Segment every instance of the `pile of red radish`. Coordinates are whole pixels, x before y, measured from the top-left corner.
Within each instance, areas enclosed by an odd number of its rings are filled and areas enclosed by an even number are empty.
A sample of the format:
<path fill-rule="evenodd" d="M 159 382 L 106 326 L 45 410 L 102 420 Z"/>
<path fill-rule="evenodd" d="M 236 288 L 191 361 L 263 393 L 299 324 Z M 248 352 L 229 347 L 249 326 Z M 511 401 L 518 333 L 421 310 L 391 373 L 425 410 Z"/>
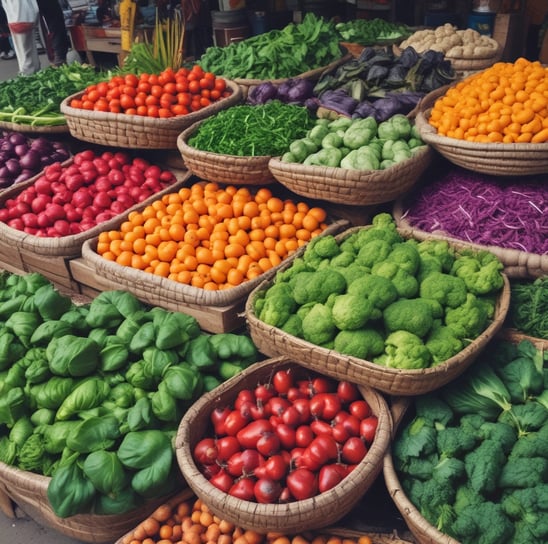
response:
<path fill-rule="evenodd" d="M 309 379 L 296 378 L 291 369 L 280 369 L 274 373 L 269 383 L 260 383 L 252 389 L 241 389 L 232 406 L 217 407 L 210 413 L 211 431 L 194 446 L 193 458 L 202 474 L 217 488 L 239 499 L 266 504 L 284 503 L 307 499 L 329 490 L 339 483 L 363 460 L 375 437 L 378 419 L 355 385 L 347 381 L 339 381 L 313 373 Z"/>
<path fill-rule="evenodd" d="M 28 180 L 43 170 L 45 166 L 57 162 L 64 162 L 71 156 L 67 145 L 58 141 L 51 141 L 44 137 L 38 137 L 34 139 L 29 139 L 21 132 L 3 132 L 0 138 L 0 189 L 9 187 L 13 184 Z"/>
<path fill-rule="evenodd" d="M 129 154 L 122 152 L 105 152 L 98 154 L 91 150 L 85 150 L 76 154 L 70 164 L 61 165 L 60 161 L 47 166 L 35 181 L 12 198 L 6 199 L 0 211 L 0 220 L 15 229 L 41 237 L 59 237 L 78 234 L 109 220 L 176 182 L 175 175 L 171 171 L 163 169 L 141 158 L 131 158 Z"/>

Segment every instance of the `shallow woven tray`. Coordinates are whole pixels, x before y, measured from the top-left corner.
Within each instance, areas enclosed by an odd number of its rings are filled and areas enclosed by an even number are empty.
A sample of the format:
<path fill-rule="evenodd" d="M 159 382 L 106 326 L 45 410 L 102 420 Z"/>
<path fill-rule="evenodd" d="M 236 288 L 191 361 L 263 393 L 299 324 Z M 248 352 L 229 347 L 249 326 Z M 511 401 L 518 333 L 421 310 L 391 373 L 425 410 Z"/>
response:
<path fill-rule="evenodd" d="M 445 94 L 450 86 L 444 86 L 428 94 L 421 100 L 415 119 L 415 123 L 422 139 L 453 163 L 473 171 L 489 174 L 505 176 L 516 175 L 528 175 L 548 173 L 548 143 L 535 144 L 531 143 L 482 143 L 466 141 L 439 135 L 436 130 L 428 121 L 431 109 L 437 99 Z"/>
<path fill-rule="evenodd" d="M 214 486 L 202 475 L 193 460 L 192 454 L 195 444 L 203 437 L 212 410 L 216 407 L 231 404 L 242 388 L 251 388 L 258 383 L 267 383 L 276 370 L 284 368 L 294 368 L 306 375 L 306 370 L 297 362 L 285 357 L 278 357 L 255 364 L 200 398 L 188 409 L 180 423 L 175 442 L 176 457 L 184 477 L 191 488 L 210 508 L 215 514 L 242 527 L 263 533 L 270 531 L 289 533 L 325 527 L 343 518 L 366 492 L 382 469 L 382 459 L 389 445 L 392 432 L 391 416 L 384 398 L 372 388 L 360 386 L 360 393 L 370 405 L 373 413 L 379 418 L 376 436 L 366 456 L 347 477 L 332 489 L 313 498 L 284 504 L 260 504 L 231 497 Z"/>
<path fill-rule="evenodd" d="M 411 370 L 388 368 L 367 360 L 345 355 L 329 349 L 321 347 L 289 334 L 276 327 L 271 326 L 258 319 L 254 311 L 255 299 L 272 284 L 271 279 L 266 279 L 251 292 L 246 302 L 245 311 L 246 322 L 252 339 L 261 352 L 270 357 L 284 354 L 297 360 L 304 366 L 338 379 L 344 379 L 375 388 L 385 393 L 396 395 L 418 395 L 432 391 L 451 381 L 459 375 L 474 361 L 481 351 L 501 328 L 509 308 L 510 298 L 510 286 L 508 278 L 504 274 L 504 286 L 497 299 L 494 318 L 483 332 L 473 341 L 457 354 L 449 359 L 430 368 Z M 360 229 L 369 227 L 353 227 L 335 236 L 340 241 Z M 403 238 L 413 238 L 413 233 L 398 229 Z M 286 263 L 281 269 L 289 267 L 292 263 Z"/>
<path fill-rule="evenodd" d="M 0 222 L 0 244 L 7 246 L 15 251 L 22 249 L 44 257 L 59 257 L 71 258 L 80 256 L 83 242 L 89 238 L 96 236 L 103 230 L 107 230 L 131 211 L 150 203 L 165 193 L 175 191 L 190 177 L 190 173 L 183 171 L 176 173 L 177 181 L 144 201 L 133 206 L 121 214 L 92 228 L 78 234 L 60 237 L 40 237 L 9 227 L 5 222 Z M 6 200 L 15 196 L 25 188 L 31 185 L 41 175 L 39 174 L 23 184 L 17 184 L 5 190 L 0 193 L 0 206 L 4 206 Z M 71 164 L 73 159 L 69 159 L 64 165 Z"/>
<path fill-rule="evenodd" d="M 187 143 L 189 139 L 204 121 L 204 118 L 184 130 L 177 138 L 177 145 L 185 165 L 193 174 L 206 180 L 214 182 L 241 185 L 262 185 L 274 182 L 274 178 L 268 167 L 271 156 L 243 156 L 225 155 L 207 151 L 203 151 L 191 146 Z"/>
<path fill-rule="evenodd" d="M 316 69 L 307 71 L 289 78 L 282 78 L 267 80 L 271 82 L 276 86 L 290 79 L 297 78 L 307 79 L 313 81 L 317 81 L 324 72 L 328 72 L 334 70 L 335 68 L 353 58 L 353 55 L 346 50 L 346 48 L 342 47 L 344 54 L 340 58 L 335 60 L 327 65 Z M 234 78 L 233 81 L 239 85 L 242 91 L 244 98 L 247 98 L 248 92 L 254 87 L 264 82 L 265 80 L 254 79 Z"/>
<path fill-rule="evenodd" d="M 281 266 L 303 252 L 307 245 L 303 246 L 279 265 L 256 277 L 232 288 L 215 291 L 200 288 L 185 284 L 147 272 L 122 265 L 104 258 L 97 253 L 97 236 L 85 241 L 82 246 L 81 253 L 83 260 L 93 267 L 96 275 L 115 282 L 122 288 L 132 293 L 139 298 L 151 304 L 161 305 L 162 300 L 168 299 L 174 303 L 189 304 L 195 304 L 204 306 L 221 307 L 243 301 L 256 286 L 264 280 L 274 275 Z M 328 225 L 322 234 L 335 234 L 348 226 L 348 222 L 344 220 L 337 220 Z M 116 229 L 123 219 L 111 227 Z"/>
<path fill-rule="evenodd" d="M 509 248 L 503 248 L 498 246 L 488 245 L 483 245 L 462 240 L 438 230 L 431 232 L 423 231 L 411 225 L 406 219 L 403 199 L 397 199 L 394 205 L 392 214 L 398 226 L 413 233 L 413 237 L 419 240 L 433 239 L 446 241 L 452 243 L 456 243 L 470 248 L 476 250 L 488 250 L 497 256 L 504 265 L 504 271 L 509 278 L 531 278 L 544 276 L 548 274 L 548 255 L 536 254 Z"/>
<path fill-rule="evenodd" d="M 5 121 L 0 121 L 0 129 L 20 132 L 25 133 L 37 134 L 41 135 L 54 134 L 65 134 L 69 132 L 68 124 L 57 125 L 51 126 L 35 126 L 27 124 L 22 124 Z"/>
<path fill-rule="evenodd" d="M 389 202 L 410 190 L 414 185 L 431 162 L 433 153 L 429 146 L 425 146 L 423 150 L 419 151 L 411 158 L 384 170 L 374 170 L 360 171 L 334 167 L 309 166 L 298 163 L 289 163 L 283 162 L 278 158 L 272 158 L 269 163 L 269 168 L 276 180 L 295 193 L 307 197 L 335 203 L 354 205 L 371 205 Z"/>
<path fill-rule="evenodd" d="M 100 112 L 74 108 L 70 106 L 71 99 L 80 97 L 84 92 L 76 93 L 64 99 L 60 105 L 61 112 L 65 115 L 71 135 L 77 139 L 106 146 L 110 145 L 123 148 L 158 149 L 177 149 L 177 138 L 181 131 L 198 120 L 213 114 L 218 111 L 240 102 L 242 98 L 241 87 L 232 81 L 227 80 L 227 88 L 231 90 L 232 94 L 200 110 L 184 115 L 163 119 L 134 115 L 127 115 L 122 113 Z"/>
<path fill-rule="evenodd" d="M 38 523 L 51 528 L 65 535 L 84 542 L 97 543 L 110 543 L 114 541 L 146 517 L 158 506 L 166 501 L 167 497 L 150 500 L 145 504 L 125 514 L 111 515 L 79 514 L 66 518 L 61 518 L 57 516 L 50 505 L 47 495 L 47 488 L 51 478 L 19 469 L 0 462 L 0 490 L 29 516 Z"/>

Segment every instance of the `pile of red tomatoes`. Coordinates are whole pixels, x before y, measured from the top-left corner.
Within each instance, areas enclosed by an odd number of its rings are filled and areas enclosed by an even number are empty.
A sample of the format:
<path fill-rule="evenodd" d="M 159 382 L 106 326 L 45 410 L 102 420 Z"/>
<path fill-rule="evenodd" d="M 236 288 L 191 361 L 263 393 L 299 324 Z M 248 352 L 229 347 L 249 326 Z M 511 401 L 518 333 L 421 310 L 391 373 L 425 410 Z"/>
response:
<path fill-rule="evenodd" d="M 232 406 L 216 407 L 210 417 L 212 430 L 195 445 L 193 452 L 193 458 L 203 475 L 217 488 L 239 499 L 266 504 L 282 503 L 307 499 L 330 489 L 339 483 L 364 459 L 375 437 L 378 420 L 356 385 L 346 381 L 338 381 L 324 376 L 313 374 L 302 380 L 290 369 L 280 369 L 274 373 L 269 383 L 259 383 L 252 389 L 241 389 Z"/>

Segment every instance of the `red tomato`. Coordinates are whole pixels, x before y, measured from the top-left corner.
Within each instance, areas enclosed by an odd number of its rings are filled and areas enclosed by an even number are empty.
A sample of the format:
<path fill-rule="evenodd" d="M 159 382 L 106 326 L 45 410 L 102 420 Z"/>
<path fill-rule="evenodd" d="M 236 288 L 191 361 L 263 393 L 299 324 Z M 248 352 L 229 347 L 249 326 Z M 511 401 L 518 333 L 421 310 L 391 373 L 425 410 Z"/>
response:
<path fill-rule="evenodd" d="M 312 416 L 316 418 L 320 418 L 326 421 L 332 420 L 341 409 L 341 401 L 336 393 L 330 393 L 324 392 L 315 394 L 310 400 L 310 411 Z"/>
<path fill-rule="evenodd" d="M 312 390 L 315 394 L 322 393 L 327 393 L 334 392 L 336 389 L 335 381 L 323 376 L 317 376 L 311 380 L 311 386 Z"/>
<path fill-rule="evenodd" d="M 284 369 L 285 370 L 280 370 L 275 373 L 272 378 L 272 384 L 277 393 L 281 395 L 286 395 L 291 387 L 293 387 L 293 383 L 292 374 L 290 370 Z"/>
<path fill-rule="evenodd" d="M 305 468 L 297 468 L 288 474 L 286 480 L 287 486 L 293 497 L 297 500 L 304 500 L 315 496 L 318 492 L 318 482 L 316 474 Z"/>
<path fill-rule="evenodd" d="M 305 398 L 298 398 L 293 401 L 293 406 L 296 408 L 300 415 L 300 423 L 308 423 L 311 417 L 309 400 Z"/>
<path fill-rule="evenodd" d="M 213 464 L 217 461 L 218 453 L 216 444 L 215 439 L 211 438 L 204 438 L 197 443 L 193 450 L 193 454 L 195 461 L 199 463 L 204 465 Z"/>
<path fill-rule="evenodd" d="M 217 455 L 217 459 L 221 462 L 225 462 L 235 453 L 241 450 L 240 444 L 236 437 L 232 436 L 224 436 L 216 440 Z"/>
<path fill-rule="evenodd" d="M 255 480 L 251 477 L 243 477 L 236 480 L 230 488 L 228 492 L 230 495 L 243 500 L 253 500 L 255 496 L 254 491 Z"/>
<path fill-rule="evenodd" d="M 349 413 L 355 416 L 359 419 L 362 420 L 371 415 L 371 410 L 368 403 L 364 400 L 358 400 L 351 403 L 348 408 Z"/>
<path fill-rule="evenodd" d="M 267 459 L 264 465 L 265 471 L 267 475 L 270 479 L 276 480 L 280 480 L 285 477 L 289 468 L 289 462 L 284 455 L 280 454 L 276 454 Z"/>
<path fill-rule="evenodd" d="M 325 421 L 319 420 L 315 420 L 310 423 L 310 427 L 315 436 L 325 435 L 332 436 L 333 432 L 333 429 L 330 424 Z"/>
<path fill-rule="evenodd" d="M 246 419 L 239 410 L 232 410 L 227 416 L 224 422 L 224 430 L 227 435 L 235 436 L 240 430 L 246 426 L 250 419 Z"/>
<path fill-rule="evenodd" d="M 358 400 L 360 398 L 360 394 L 358 389 L 356 385 L 352 383 L 345 380 L 341 380 L 337 386 L 337 394 L 343 402 L 348 403 Z"/>
<path fill-rule="evenodd" d="M 234 402 L 234 408 L 238 410 L 243 403 L 246 402 L 256 403 L 256 399 L 254 394 L 252 390 L 246 389 L 242 389 L 244 390 L 240 390 Z"/>
<path fill-rule="evenodd" d="M 256 447 L 259 452 L 266 457 L 269 457 L 276 454 L 280 451 L 281 443 L 279 437 L 274 431 L 265 433 L 257 440 Z"/>
<path fill-rule="evenodd" d="M 320 469 L 318 477 L 318 488 L 320 493 L 327 491 L 335 486 L 345 478 L 347 474 L 346 468 L 342 465 L 337 463 L 325 465 Z"/>
<path fill-rule="evenodd" d="M 289 450 L 295 447 L 296 443 L 296 434 L 295 429 L 284 423 L 280 423 L 274 428 L 275 432 L 278 437 L 280 441 L 281 446 L 285 449 Z"/>
<path fill-rule="evenodd" d="M 378 419 L 374 414 L 362 420 L 360 424 L 360 435 L 369 445 L 373 442 L 376 432 L 378 424 Z"/>
<path fill-rule="evenodd" d="M 254 496 L 258 503 L 265 504 L 271 504 L 277 502 L 282 491 L 282 487 L 279 481 L 266 478 L 259 478 L 254 485 Z"/>
<path fill-rule="evenodd" d="M 322 435 L 315 437 L 308 447 L 306 447 L 300 461 L 300 465 L 311 470 L 317 470 L 322 466 L 332 460 L 337 460 L 339 453 L 339 449 L 337 443 L 333 437 L 325 435 Z"/>
<path fill-rule="evenodd" d="M 304 448 L 308 446 L 311 442 L 315 436 L 312 430 L 309 425 L 300 425 L 296 430 L 295 434 L 295 438 L 296 446 Z"/>
<path fill-rule="evenodd" d="M 297 387 L 291 387 L 288 391 L 286 395 L 287 399 L 291 402 L 293 402 L 298 399 L 309 399 L 308 395 L 299 388 Z"/>
<path fill-rule="evenodd" d="M 222 491 L 228 493 L 234 482 L 233 478 L 223 469 L 221 469 L 209 479 L 210 483 Z"/>
<path fill-rule="evenodd" d="M 242 448 L 256 448 L 258 440 L 266 433 L 273 433 L 273 428 L 270 422 L 266 419 L 259 419 L 250 422 L 237 432 L 236 436 Z"/>
<path fill-rule="evenodd" d="M 271 384 L 260 384 L 255 387 L 254 391 L 255 397 L 258 401 L 265 403 L 275 396 L 276 392 Z"/>
<path fill-rule="evenodd" d="M 224 424 L 227 417 L 231 410 L 228 406 L 223 407 L 217 407 L 211 412 L 210 419 L 214 429 L 215 434 L 218 436 L 224 435 L 225 431 Z"/>
<path fill-rule="evenodd" d="M 227 462 L 226 469 L 229 475 L 236 477 L 252 474 L 257 467 L 264 463 L 264 459 L 257 450 L 251 449 L 246 449 L 232 455 Z"/>
<path fill-rule="evenodd" d="M 366 454 L 368 450 L 366 445 L 362 439 L 358 437 L 350 437 L 344 444 L 341 451 L 341 459 L 346 463 L 353 464 L 357 464 L 362 461 Z"/>
<path fill-rule="evenodd" d="M 282 412 L 281 417 L 283 422 L 291 427 L 297 427 L 301 422 L 301 418 L 300 414 L 298 410 L 294 405 L 290 405 Z"/>

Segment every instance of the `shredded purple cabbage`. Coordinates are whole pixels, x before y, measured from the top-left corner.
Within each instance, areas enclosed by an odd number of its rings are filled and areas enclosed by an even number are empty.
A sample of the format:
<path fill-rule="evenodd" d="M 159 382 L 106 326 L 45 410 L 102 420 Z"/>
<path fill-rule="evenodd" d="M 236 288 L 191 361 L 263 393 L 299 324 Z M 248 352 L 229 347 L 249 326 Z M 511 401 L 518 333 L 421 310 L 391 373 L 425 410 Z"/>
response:
<path fill-rule="evenodd" d="M 490 245 L 537 254 L 548 254 L 548 176 L 514 177 L 504 178 L 477 173 L 453 166 L 449 171 L 433 182 L 423 186 L 405 200 L 403 216 L 410 225 L 425 232 L 441 231 L 457 239 L 483 245 Z"/>

